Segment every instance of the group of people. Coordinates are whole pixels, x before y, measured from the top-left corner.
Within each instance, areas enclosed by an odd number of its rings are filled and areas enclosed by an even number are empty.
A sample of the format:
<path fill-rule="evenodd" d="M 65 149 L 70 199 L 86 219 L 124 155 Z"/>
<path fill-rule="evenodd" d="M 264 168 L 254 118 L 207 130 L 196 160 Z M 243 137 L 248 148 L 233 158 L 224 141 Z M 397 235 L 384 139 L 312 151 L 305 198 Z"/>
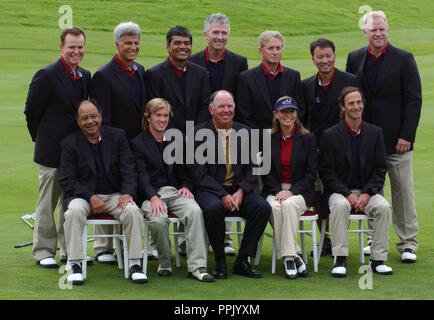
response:
<path fill-rule="evenodd" d="M 347 275 L 346 258 L 349 254 L 347 232 L 350 212 L 364 212 L 370 219 L 371 234 L 365 252 L 371 256 L 370 265 L 374 272 L 385 275 L 392 274 L 392 268 L 386 265 L 388 250 L 388 220 L 392 215 L 394 229 L 400 240 L 397 246 L 403 262 L 416 262 L 418 224 L 412 185 L 412 152 L 422 103 L 420 78 L 413 55 L 395 47 L 388 40 L 388 21 L 383 11 L 371 11 L 364 16 L 364 34 L 368 40 L 368 46 L 349 53 L 346 73 L 335 68 L 335 44 L 322 38 L 310 43 L 310 52 L 318 73 L 302 81 L 298 71 L 285 67 L 280 62 L 285 38 L 277 31 L 264 31 L 259 37 L 259 53 L 262 59 L 258 66 L 248 69 L 247 59 L 226 49 L 230 28 L 228 17 L 219 13 L 208 15 L 204 24 L 205 49 L 192 56 L 192 35 L 186 27 L 174 26 L 166 34 L 167 59 L 146 71 L 136 60 L 140 47 L 141 35 L 139 26 L 132 22 L 123 22 L 114 28 L 115 56 L 93 75 L 80 66 L 85 50 L 86 36 L 83 30 L 76 27 L 63 30 L 60 37 L 61 56 L 58 61 L 39 70 L 30 83 L 25 110 L 27 125 L 35 147 L 34 160 L 39 166 L 39 197 L 35 213 L 33 256 L 41 267 L 57 267 L 56 248 L 59 241 L 61 260 L 67 261 L 68 281 L 74 284 L 83 284 L 82 264 L 86 262 L 81 237 L 87 216 L 94 214 L 109 214 L 122 222 L 129 253 L 129 274 L 132 282 L 141 283 L 148 281 L 141 265 L 144 219 L 148 223 L 152 242 L 158 254 L 158 276 L 172 275 L 168 213 L 178 216 L 185 231 L 184 243 L 189 275 L 204 283 L 227 278 L 226 255 L 234 253 L 230 240 L 225 234 L 230 225 L 225 224 L 225 216 L 236 214 L 244 218 L 246 222 L 241 243 L 233 267 L 233 273 L 253 278 L 261 277 L 260 271 L 253 269 L 248 259 L 256 255 L 257 245 L 269 221 L 273 228 L 278 258 L 282 258 L 285 277 L 292 279 L 306 275 L 309 269 L 299 254 L 297 235 L 300 215 L 313 206 L 322 219 L 329 219 L 331 235 L 324 245 L 323 254 L 329 250 L 335 258 L 331 273 L 335 278 Z M 202 152 L 208 161 L 189 163 L 183 153 L 181 162 L 167 162 L 168 129 L 175 128 L 189 139 L 187 121 L 194 121 L 194 134 L 207 131 L 213 142 L 214 153 L 194 141 L 195 153 Z M 257 163 L 240 161 L 244 148 L 237 140 L 241 132 L 251 133 L 254 128 L 262 133 L 258 148 L 271 162 L 270 170 L 257 177 L 253 173 Z M 116 262 L 111 241 L 95 238 L 94 252 L 100 262 Z M 382 195 L 386 172 L 389 174 L 392 193 L 392 207 Z M 215 265 L 212 274 L 207 271 L 208 243 L 213 250 Z M 96 233 L 105 232 L 107 227 L 97 227 Z M 59 202 L 56 228 L 54 212 Z M 270 142 L 271 149 L 265 148 L 267 138 Z"/>

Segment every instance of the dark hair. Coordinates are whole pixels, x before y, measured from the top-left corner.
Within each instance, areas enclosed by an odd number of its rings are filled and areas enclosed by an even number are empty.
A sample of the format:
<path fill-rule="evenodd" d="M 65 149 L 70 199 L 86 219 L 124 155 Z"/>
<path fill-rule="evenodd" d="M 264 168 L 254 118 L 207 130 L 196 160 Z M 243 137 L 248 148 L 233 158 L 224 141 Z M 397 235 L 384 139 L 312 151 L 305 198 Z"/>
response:
<path fill-rule="evenodd" d="M 84 30 L 78 27 L 73 27 L 71 28 L 67 28 L 62 31 L 60 35 L 60 38 L 61 44 L 64 44 L 65 39 L 66 35 L 71 34 L 75 36 L 83 35 L 85 42 L 86 40 L 86 36 Z"/>
<path fill-rule="evenodd" d="M 344 106 L 345 102 L 345 97 L 349 94 L 355 92 L 359 92 L 361 96 L 363 104 L 365 104 L 365 99 L 362 91 L 360 88 L 351 86 L 347 86 L 342 89 L 338 98 L 338 99 L 340 106 Z M 341 109 L 340 116 L 341 117 L 339 118 L 344 119 L 344 111 L 343 113 Z"/>
<path fill-rule="evenodd" d="M 331 48 L 334 54 L 335 52 L 335 47 L 334 43 L 330 40 L 324 38 L 320 38 L 310 43 L 310 52 L 312 56 L 314 55 L 314 51 L 316 47 L 325 48 Z"/>
<path fill-rule="evenodd" d="M 178 25 L 176 25 L 169 30 L 166 35 L 166 42 L 167 46 L 169 46 L 173 36 L 178 36 L 189 37 L 191 44 L 192 42 L 192 36 L 190 32 L 186 27 Z"/>
<path fill-rule="evenodd" d="M 95 99 L 86 99 L 88 100 L 83 100 L 79 102 L 76 106 L 76 116 L 78 119 L 78 114 L 79 108 L 80 108 L 82 104 L 86 103 L 90 103 L 94 105 L 98 111 L 99 114 L 102 115 L 102 110 L 100 106 Z"/>

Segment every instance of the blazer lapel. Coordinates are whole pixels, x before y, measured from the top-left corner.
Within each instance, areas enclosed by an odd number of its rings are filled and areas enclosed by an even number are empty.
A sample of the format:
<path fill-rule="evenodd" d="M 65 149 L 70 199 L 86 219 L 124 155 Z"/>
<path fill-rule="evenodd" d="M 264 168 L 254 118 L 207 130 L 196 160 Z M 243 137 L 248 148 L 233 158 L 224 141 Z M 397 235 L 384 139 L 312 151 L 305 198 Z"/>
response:
<path fill-rule="evenodd" d="M 272 149 L 271 156 L 271 166 L 272 168 L 276 168 L 278 177 L 280 180 L 281 173 L 280 154 L 281 150 L 280 149 L 280 133 L 277 133 L 272 136 L 271 145 L 271 151 Z"/>
<path fill-rule="evenodd" d="M 360 158 L 360 163 L 361 177 L 363 177 L 363 169 L 365 165 L 366 153 L 367 155 L 368 149 L 368 141 L 370 136 L 369 132 L 369 128 L 367 126 L 363 125 L 361 133 Z"/>
<path fill-rule="evenodd" d="M 162 71 L 163 69 L 163 75 L 169 84 L 174 93 L 176 97 L 181 103 L 184 107 L 184 103 L 183 94 L 176 78 L 176 74 L 174 72 L 169 66 L 169 62 L 167 61 L 166 61 L 163 66 Z"/>
<path fill-rule="evenodd" d="M 362 52 L 360 57 L 361 61 L 358 69 L 357 74 L 361 82 L 361 83 L 367 92 L 364 92 L 369 95 L 373 94 L 369 91 L 369 87 L 366 83 L 367 80 L 366 79 L 363 71 L 366 59 L 368 54 L 368 50 L 366 46 Z"/>
<path fill-rule="evenodd" d="M 396 55 L 396 51 L 394 47 L 390 45 L 389 46 L 388 51 L 386 55 L 384 56 L 379 69 L 378 72 L 377 85 L 375 86 L 375 90 L 374 95 L 382 85 L 385 76 L 390 73 L 387 71 L 391 70 L 395 55 Z"/>
<path fill-rule="evenodd" d="M 224 68 L 223 76 L 222 85 L 223 88 L 228 88 L 229 86 L 229 82 L 231 78 L 231 76 L 234 70 L 234 60 L 232 59 L 231 58 L 229 51 L 226 51 L 226 56 L 224 62 L 225 65 Z"/>
<path fill-rule="evenodd" d="M 144 141 L 145 149 L 148 153 L 151 159 L 155 166 L 159 168 L 161 172 L 164 172 L 165 170 L 163 159 L 158 148 L 154 139 L 148 132 L 145 132 L 144 137 Z"/>
<path fill-rule="evenodd" d="M 192 89 L 192 84 L 195 80 L 193 77 L 192 73 L 191 62 L 187 61 L 187 63 L 186 67 L 187 67 L 185 75 L 184 73 L 185 81 L 185 99 L 184 106 L 190 106 L 191 95 Z M 176 86 L 179 88 L 179 85 Z"/>
<path fill-rule="evenodd" d="M 57 64 L 57 68 L 58 72 L 57 75 L 59 80 L 64 88 L 67 95 L 70 100 L 71 104 L 75 107 L 75 92 L 68 74 L 66 73 L 62 64 L 59 59 Z"/>
<path fill-rule="evenodd" d="M 268 107 L 269 107 L 270 110 L 273 110 L 273 107 L 271 103 L 271 99 L 269 94 L 268 91 L 266 82 L 265 77 L 262 71 L 261 65 L 259 65 L 256 70 L 255 75 L 256 80 L 258 84 L 259 89 L 261 93 L 265 99 Z"/>
<path fill-rule="evenodd" d="M 351 168 L 353 167 L 353 163 L 352 154 L 349 137 L 345 127 L 345 124 L 341 121 L 338 139 L 340 140 L 340 144 L 342 149 L 345 150 L 345 154 L 347 161 L 348 161 Z"/>
<path fill-rule="evenodd" d="M 106 171 L 109 177 L 110 177 L 110 167 L 111 157 L 113 156 L 114 152 L 112 152 L 112 143 L 104 129 L 101 132 L 101 142 L 103 142 L 99 144 L 99 147 L 101 147 L 101 152 L 103 159 L 103 164 Z"/>
<path fill-rule="evenodd" d="M 129 93 L 128 95 L 133 102 L 137 106 L 135 107 L 140 106 L 140 104 L 133 89 L 132 87 L 131 89 L 131 82 L 130 82 L 127 74 L 123 71 L 120 68 L 117 64 L 117 62 L 113 60 L 112 62 L 113 72 L 115 76 L 123 86 L 128 92 Z"/>
<path fill-rule="evenodd" d="M 86 137 L 83 133 L 80 133 L 78 140 L 79 149 L 82 153 L 89 167 L 91 168 L 92 172 L 96 175 L 95 159 L 94 158 L 90 148 L 89 143 Z"/>

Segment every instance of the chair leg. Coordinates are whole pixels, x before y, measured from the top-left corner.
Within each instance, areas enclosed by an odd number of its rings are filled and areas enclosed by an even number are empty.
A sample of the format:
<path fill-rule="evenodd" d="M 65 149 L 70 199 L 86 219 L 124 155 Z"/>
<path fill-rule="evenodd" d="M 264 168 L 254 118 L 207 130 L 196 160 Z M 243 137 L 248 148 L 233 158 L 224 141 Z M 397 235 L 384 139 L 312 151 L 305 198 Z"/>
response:
<path fill-rule="evenodd" d="M 241 246 L 242 236 L 241 221 L 237 221 L 236 224 L 237 232 L 238 246 L 238 250 L 239 250 Z"/>
<path fill-rule="evenodd" d="M 364 253 L 363 248 L 364 250 L 363 232 L 363 220 L 359 220 L 358 222 L 359 226 L 359 245 L 360 263 L 363 265 L 365 262 Z"/>
<path fill-rule="evenodd" d="M 321 227 L 321 231 L 319 244 L 317 253 L 318 259 L 318 265 L 321 257 L 321 255 L 322 249 L 324 241 L 326 229 L 326 219 L 322 219 Z"/>
<path fill-rule="evenodd" d="M 275 274 L 276 272 L 276 263 L 277 257 L 276 240 L 274 232 L 274 228 L 273 227 L 272 242 L 272 263 L 271 270 L 272 274 Z"/>
<path fill-rule="evenodd" d="M 312 232 L 312 246 L 313 258 L 314 268 L 314 272 L 318 272 L 318 258 L 317 231 L 317 225 L 316 220 L 312 220 L 312 224 L 311 225 L 312 229 L 311 234 Z"/>
<path fill-rule="evenodd" d="M 82 271 L 83 279 L 86 279 L 87 273 L 87 225 L 85 224 L 83 231 L 82 237 L 83 255 L 84 258 L 82 264 Z"/>
<path fill-rule="evenodd" d="M 254 265 L 259 265 L 262 249 L 263 242 L 264 236 L 264 234 L 263 233 L 258 243 L 257 250 L 256 254 L 255 259 Z"/>
<path fill-rule="evenodd" d="M 129 263 L 129 255 L 128 246 L 125 235 L 125 233 L 124 231 L 122 236 L 123 242 L 123 246 L 124 256 L 123 260 L 124 266 L 124 276 L 127 280 L 129 277 L 129 267 L 128 269 Z"/>
<path fill-rule="evenodd" d="M 178 269 L 181 265 L 180 260 L 179 246 L 178 235 L 178 225 L 177 223 L 173 223 L 173 229 L 174 241 L 174 245 L 176 266 Z"/>
<path fill-rule="evenodd" d="M 307 266 L 308 262 L 306 250 L 305 236 L 304 229 L 304 221 L 300 221 L 300 235 L 302 251 L 302 257 L 304 261 L 306 264 Z"/>
<path fill-rule="evenodd" d="M 118 268 L 121 269 L 123 268 L 123 262 L 121 246 L 120 239 L 123 237 L 119 233 L 118 225 L 113 225 L 113 233 L 114 237 L 113 237 L 115 244 L 116 255 L 118 264 Z"/>
<path fill-rule="evenodd" d="M 143 255 L 142 268 L 143 272 L 147 278 L 147 272 L 148 254 L 149 235 L 149 233 L 148 226 L 146 221 L 144 221 L 144 238 Z"/>

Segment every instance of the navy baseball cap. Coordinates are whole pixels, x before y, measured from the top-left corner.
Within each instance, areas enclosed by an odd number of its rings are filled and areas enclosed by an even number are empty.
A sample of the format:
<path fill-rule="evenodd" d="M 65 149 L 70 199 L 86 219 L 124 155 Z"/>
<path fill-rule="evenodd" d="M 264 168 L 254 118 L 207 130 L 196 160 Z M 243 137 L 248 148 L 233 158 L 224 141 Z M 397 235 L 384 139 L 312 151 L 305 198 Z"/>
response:
<path fill-rule="evenodd" d="M 292 98 L 290 97 L 286 97 L 286 98 L 278 100 L 275 104 L 274 107 L 274 111 L 279 111 L 291 108 L 297 111 L 299 110 L 297 102 Z"/>

